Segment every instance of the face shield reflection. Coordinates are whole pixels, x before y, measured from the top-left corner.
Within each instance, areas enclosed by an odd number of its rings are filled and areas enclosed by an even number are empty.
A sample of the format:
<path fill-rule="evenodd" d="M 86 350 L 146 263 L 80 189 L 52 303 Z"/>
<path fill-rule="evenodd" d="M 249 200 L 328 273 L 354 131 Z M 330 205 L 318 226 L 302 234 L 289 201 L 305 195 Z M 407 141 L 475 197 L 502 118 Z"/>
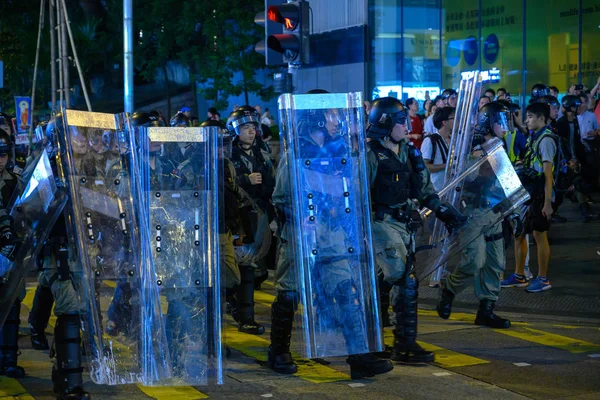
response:
<path fill-rule="evenodd" d="M 503 135 L 511 130 L 511 126 L 512 122 L 510 112 L 504 112 L 502 113 L 498 113 L 494 115 L 493 122 L 493 130 L 496 135 Z"/>

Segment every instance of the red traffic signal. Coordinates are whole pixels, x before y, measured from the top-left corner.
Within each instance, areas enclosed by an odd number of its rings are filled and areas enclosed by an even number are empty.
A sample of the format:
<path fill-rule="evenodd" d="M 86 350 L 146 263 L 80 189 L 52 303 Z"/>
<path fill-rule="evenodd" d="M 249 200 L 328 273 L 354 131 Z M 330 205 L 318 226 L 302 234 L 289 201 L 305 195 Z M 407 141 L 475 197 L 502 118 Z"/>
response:
<path fill-rule="evenodd" d="M 266 55 L 266 65 L 275 65 L 281 63 L 308 63 L 309 55 L 309 3 L 305 1 L 295 1 L 290 3 L 286 3 L 282 0 L 265 0 L 266 9 L 265 13 L 260 13 L 255 17 L 255 22 L 265 26 L 266 40 L 259 43 L 254 47 L 256 51 Z M 272 62 L 277 59 L 271 51 L 283 55 L 281 62 Z"/>

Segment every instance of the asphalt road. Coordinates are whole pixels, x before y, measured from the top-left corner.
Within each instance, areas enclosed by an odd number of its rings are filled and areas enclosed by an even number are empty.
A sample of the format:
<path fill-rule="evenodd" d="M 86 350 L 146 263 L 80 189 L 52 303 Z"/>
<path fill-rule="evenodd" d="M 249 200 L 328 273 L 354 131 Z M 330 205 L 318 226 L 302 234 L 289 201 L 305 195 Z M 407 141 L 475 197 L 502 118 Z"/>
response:
<path fill-rule="evenodd" d="M 373 379 L 351 381 L 344 358 L 334 358 L 319 362 L 299 359 L 300 371 L 294 376 L 279 376 L 264 367 L 269 334 L 254 336 L 238 333 L 229 315 L 225 338 L 233 354 L 227 359 L 225 384 L 221 386 L 148 388 L 133 385 L 115 386 L 94 385 L 87 376 L 85 386 L 94 399 L 233 399 L 277 398 L 282 399 L 537 399 L 600 399 L 600 311 L 595 305 L 599 295 L 600 254 L 600 222 L 593 224 L 579 224 L 574 205 L 566 205 L 564 212 L 572 221 L 558 226 L 550 233 L 553 254 L 550 271 L 553 289 L 542 294 L 525 294 L 522 289 L 503 290 L 497 312 L 512 320 L 514 326 L 507 330 L 494 330 L 473 325 L 477 303 L 468 289 L 459 299 L 459 306 L 448 321 L 440 320 L 432 309 L 436 295 L 435 289 L 424 288 L 419 327 L 421 343 L 436 352 L 436 362 L 430 365 L 399 365 L 391 372 Z M 0 399 L 52 399 L 51 362 L 47 353 L 31 349 L 26 321 L 36 284 L 33 278 L 28 284 L 28 295 L 23 304 L 21 317 L 20 362 L 29 375 L 17 381 L 0 376 Z M 267 283 L 256 294 L 257 319 L 269 328 L 270 305 L 274 294 L 272 284 Z M 391 345 L 391 331 L 387 328 L 385 341 Z M 53 318 L 47 330 L 52 341 Z"/>

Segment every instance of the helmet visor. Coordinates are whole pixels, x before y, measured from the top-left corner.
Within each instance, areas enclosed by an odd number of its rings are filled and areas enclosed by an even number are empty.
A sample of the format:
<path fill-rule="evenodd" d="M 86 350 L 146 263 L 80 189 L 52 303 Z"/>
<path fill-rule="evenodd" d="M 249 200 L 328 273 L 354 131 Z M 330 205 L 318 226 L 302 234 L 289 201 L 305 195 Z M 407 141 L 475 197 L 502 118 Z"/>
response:
<path fill-rule="evenodd" d="M 510 112 L 502 112 L 498 113 L 495 113 L 492 119 L 492 128 L 493 132 L 497 135 L 511 131 L 513 124 L 512 117 Z"/>
<path fill-rule="evenodd" d="M 407 110 L 403 110 L 398 112 L 393 115 L 394 126 L 396 124 L 404 125 L 407 132 L 408 133 L 412 132 L 411 120 L 410 119 Z"/>

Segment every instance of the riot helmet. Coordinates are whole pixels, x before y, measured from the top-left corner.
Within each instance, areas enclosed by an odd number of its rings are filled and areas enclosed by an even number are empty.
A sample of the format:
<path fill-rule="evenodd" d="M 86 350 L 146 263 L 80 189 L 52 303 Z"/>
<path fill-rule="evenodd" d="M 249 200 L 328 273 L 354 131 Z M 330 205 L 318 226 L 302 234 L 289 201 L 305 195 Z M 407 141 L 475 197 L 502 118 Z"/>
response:
<path fill-rule="evenodd" d="M 575 95 L 565 95 L 562 99 L 562 106 L 566 113 L 567 112 L 572 112 L 577 114 L 577 109 L 581 106 L 582 102 L 580 97 Z"/>
<path fill-rule="evenodd" d="M 171 118 L 170 122 L 170 126 L 173 127 L 189 127 L 190 125 L 190 121 L 188 117 L 184 114 L 182 112 L 178 112 Z"/>
<path fill-rule="evenodd" d="M 137 111 L 132 114 L 131 119 L 133 127 L 159 127 L 164 126 L 164 124 L 156 113 L 151 113 L 145 112 Z"/>
<path fill-rule="evenodd" d="M 535 84 L 532 88 L 530 104 L 536 101 L 543 96 L 547 95 L 551 95 L 550 91 L 547 85 L 543 84 Z"/>
<path fill-rule="evenodd" d="M 258 112 L 253 107 L 249 106 L 242 106 L 232 113 L 229 117 L 227 121 L 227 128 L 231 134 L 239 136 L 242 128 L 242 126 L 249 124 L 253 125 L 255 129 L 255 134 L 260 131 L 260 117 Z"/>
<path fill-rule="evenodd" d="M 4 130 L 9 136 L 13 134 L 13 126 L 12 119 L 8 114 L 0 112 L 0 129 Z"/>
<path fill-rule="evenodd" d="M 506 132 L 510 131 L 511 112 L 509 108 L 500 102 L 495 101 L 483 106 L 479 112 L 477 120 L 478 129 L 478 133 L 485 135 L 494 135 L 502 138 Z"/>
<path fill-rule="evenodd" d="M 555 97 L 551 95 L 543 95 L 538 101 L 538 102 L 546 104 L 548 104 L 550 108 L 550 117 L 552 120 L 556 120 L 558 118 L 558 114 L 560 109 L 560 104 L 556 97 Z"/>
<path fill-rule="evenodd" d="M 371 110 L 368 118 L 367 137 L 372 138 L 384 138 L 390 136 L 396 124 L 404 126 L 408 134 L 411 130 L 410 119 L 408 115 L 408 111 L 400 100 L 392 97 L 386 97 L 377 99 L 373 102 Z"/>

